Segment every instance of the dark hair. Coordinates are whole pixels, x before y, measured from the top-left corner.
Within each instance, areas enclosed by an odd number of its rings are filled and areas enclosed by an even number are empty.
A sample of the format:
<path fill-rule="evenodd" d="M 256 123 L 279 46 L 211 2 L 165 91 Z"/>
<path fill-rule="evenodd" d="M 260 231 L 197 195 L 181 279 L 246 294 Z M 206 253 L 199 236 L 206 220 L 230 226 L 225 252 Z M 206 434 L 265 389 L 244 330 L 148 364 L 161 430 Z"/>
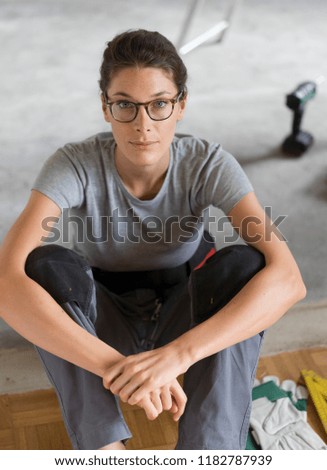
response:
<path fill-rule="evenodd" d="M 99 85 L 102 92 L 105 95 L 114 73 L 117 71 L 127 67 L 152 67 L 161 68 L 171 73 L 179 92 L 183 92 L 185 97 L 187 90 L 186 86 L 187 76 L 187 70 L 174 45 L 165 37 L 159 33 L 140 29 L 138 30 L 129 30 L 114 37 L 112 41 L 108 42 L 105 50 L 103 54 L 103 60 L 100 69 L 100 76 Z"/>

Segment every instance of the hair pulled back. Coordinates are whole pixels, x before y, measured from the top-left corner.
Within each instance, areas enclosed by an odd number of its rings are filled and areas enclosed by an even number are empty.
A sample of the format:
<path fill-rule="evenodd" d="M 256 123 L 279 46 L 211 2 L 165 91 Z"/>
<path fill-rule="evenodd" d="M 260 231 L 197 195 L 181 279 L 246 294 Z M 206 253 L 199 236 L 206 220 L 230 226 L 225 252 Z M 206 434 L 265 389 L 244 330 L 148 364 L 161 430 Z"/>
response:
<path fill-rule="evenodd" d="M 124 68 L 131 67 L 152 67 L 161 68 L 168 72 L 170 72 L 179 92 L 187 93 L 186 83 L 187 79 L 187 70 L 174 45 L 165 37 L 159 33 L 140 29 L 138 30 L 130 30 L 120 34 L 115 37 L 108 43 L 103 55 L 103 60 L 100 69 L 100 77 L 99 84 L 102 94 L 106 95 L 111 80 L 115 72 Z"/>

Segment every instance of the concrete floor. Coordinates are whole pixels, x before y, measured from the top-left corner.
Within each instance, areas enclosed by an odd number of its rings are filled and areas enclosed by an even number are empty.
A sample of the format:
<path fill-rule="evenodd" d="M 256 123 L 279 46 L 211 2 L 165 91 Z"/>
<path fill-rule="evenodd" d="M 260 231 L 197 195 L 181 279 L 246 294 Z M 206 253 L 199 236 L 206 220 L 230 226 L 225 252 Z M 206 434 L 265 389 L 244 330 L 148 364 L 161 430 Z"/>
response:
<path fill-rule="evenodd" d="M 290 131 L 291 113 L 285 106 L 285 95 L 302 81 L 311 80 L 322 74 L 326 76 L 327 33 L 326 29 L 327 5 L 324 0 L 274 0 L 266 1 L 240 1 L 232 24 L 222 44 L 203 46 L 183 57 L 190 75 L 188 112 L 178 130 L 219 142 L 238 159 L 249 176 L 263 205 L 272 208 L 273 219 L 286 215 L 280 227 L 299 264 L 308 289 L 308 297 L 271 329 L 267 337 L 263 353 L 277 352 L 304 346 L 326 344 L 327 288 L 326 264 L 327 200 L 326 128 L 327 82 L 319 87 L 316 98 L 306 106 L 303 126 L 315 136 L 315 145 L 300 159 L 285 158 L 280 151 L 280 143 Z M 1 74 L 0 79 L 1 158 L 0 163 L 0 242 L 24 205 L 35 177 L 45 159 L 64 143 L 81 139 L 108 128 L 101 115 L 97 81 L 101 55 L 107 41 L 123 30 L 142 27 L 160 31 L 176 43 L 190 2 L 169 0 L 122 1 L 106 0 L 2 0 L 0 7 Z M 48 383 L 40 369 L 34 352 L 26 342 L 0 322 L 0 360 L 1 374 L 0 391 L 38 387 Z M 209 28 L 225 14 L 228 0 L 207 0 L 194 22 L 190 37 Z"/>

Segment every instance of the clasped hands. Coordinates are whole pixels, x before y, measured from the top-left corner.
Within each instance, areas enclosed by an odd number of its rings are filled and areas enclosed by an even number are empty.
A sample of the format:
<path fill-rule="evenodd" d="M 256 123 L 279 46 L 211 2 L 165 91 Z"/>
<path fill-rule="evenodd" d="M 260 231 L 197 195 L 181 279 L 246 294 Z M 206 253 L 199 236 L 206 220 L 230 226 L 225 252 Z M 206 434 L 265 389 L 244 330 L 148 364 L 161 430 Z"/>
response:
<path fill-rule="evenodd" d="M 167 410 L 171 412 L 175 421 L 178 421 L 185 409 L 187 398 L 181 386 L 177 380 L 178 376 L 186 371 L 188 367 L 185 367 L 179 357 L 167 346 L 125 357 L 106 370 L 103 376 L 103 384 L 105 388 L 110 390 L 113 394 L 118 395 L 122 401 L 133 405 L 137 405 L 143 408 L 149 420 L 154 420 L 163 410 Z"/>

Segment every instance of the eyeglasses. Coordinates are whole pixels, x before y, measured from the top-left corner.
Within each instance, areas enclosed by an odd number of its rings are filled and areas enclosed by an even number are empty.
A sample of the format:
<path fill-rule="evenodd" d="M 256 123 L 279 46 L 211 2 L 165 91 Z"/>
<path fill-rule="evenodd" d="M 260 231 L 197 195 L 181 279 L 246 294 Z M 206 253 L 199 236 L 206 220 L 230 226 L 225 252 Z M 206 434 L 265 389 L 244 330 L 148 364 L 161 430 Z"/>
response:
<path fill-rule="evenodd" d="M 142 103 L 137 103 L 124 100 L 121 100 L 113 102 L 109 102 L 105 96 L 106 106 L 109 107 L 111 114 L 116 121 L 124 123 L 132 122 L 137 116 L 140 106 L 144 106 L 147 113 L 150 118 L 155 121 L 162 121 L 168 119 L 173 113 L 175 104 L 183 97 L 183 90 L 173 99 L 159 99 Z"/>

